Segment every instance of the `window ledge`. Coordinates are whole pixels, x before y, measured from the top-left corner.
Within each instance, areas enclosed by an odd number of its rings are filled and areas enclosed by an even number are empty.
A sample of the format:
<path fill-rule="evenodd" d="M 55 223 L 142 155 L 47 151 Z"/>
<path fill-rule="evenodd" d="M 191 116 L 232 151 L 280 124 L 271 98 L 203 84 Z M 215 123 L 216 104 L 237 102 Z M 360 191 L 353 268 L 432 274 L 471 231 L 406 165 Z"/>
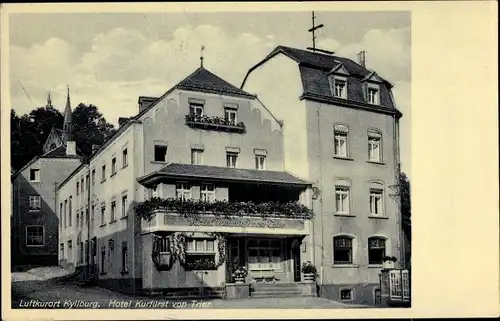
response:
<path fill-rule="evenodd" d="M 31 180 L 28 182 L 33 183 L 41 183 L 41 181 L 39 180 Z"/>
<path fill-rule="evenodd" d="M 359 268 L 359 264 L 333 264 L 332 267 L 335 268 Z"/>
<path fill-rule="evenodd" d="M 128 163 L 124 165 L 123 164 L 122 169 L 123 169 L 127 167 L 128 167 Z"/>
<path fill-rule="evenodd" d="M 108 223 L 112 224 L 118 221 L 116 219 L 111 221 Z"/>
<path fill-rule="evenodd" d="M 166 164 L 166 161 L 151 161 L 152 164 Z"/>
<path fill-rule="evenodd" d="M 383 266 L 383 264 L 369 264 L 368 263 L 367 268 L 382 268 Z"/>
<path fill-rule="evenodd" d="M 41 212 L 41 209 L 29 209 L 28 212 Z"/>
<path fill-rule="evenodd" d="M 118 173 L 116 172 L 113 173 L 109 176 L 112 177 L 116 175 Z"/>
<path fill-rule="evenodd" d="M 122 220 L 126 220 L 128 217 L 128 215 L 124 215 L 126 216 L 122 216 L 120 219 Z"/>
<path fill-rule="evenodd" d="M 106 180 L 106 179 L 104 179 L 100 181 L 102 182 L 100 183 L 104 183 Z"/>
<path fill-rule="evenodd" d="M 125 271 L 121 271 L 120 274 L 123 275 L 128 275 L 129 273 L 129 271 L 127 270 L 123 270 Z"/>
<path fill-rule="evenodd" d="M 107 225 L 106 223 L 102 224 L 101 223 L 100 227 L 103 227 Z"/>
<path fill-rule="evenodd" d="M 334 155 L 333 158 L 336 159 L 349 161 L 353 161 L 354 159 L 349 157 L 337 156 Z"/>
<path fill-rule="evenodd" d="M 378 219 L 389 219 L 389 217 L 385 215 L 368 215 L 369 218 Z"/>
<path fill-rule="evenodd" d="M 380 165 L 385 165 L 385 163 L 380 161 L 375 161 L 367 160 L 367 163 L 370 163 Z"/>
<path fill-rule="evenodd" d="M 334 213 L 334 216 L 343 217 L 355 217 L 357 216 L 353 214 L 343 213 Z"/>

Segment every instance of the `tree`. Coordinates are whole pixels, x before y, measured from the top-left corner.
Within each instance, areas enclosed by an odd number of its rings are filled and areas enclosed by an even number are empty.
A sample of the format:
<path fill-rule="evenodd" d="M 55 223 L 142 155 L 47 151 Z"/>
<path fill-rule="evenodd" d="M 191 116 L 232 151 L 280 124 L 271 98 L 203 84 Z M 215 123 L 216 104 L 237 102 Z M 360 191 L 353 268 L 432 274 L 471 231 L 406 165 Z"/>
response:
<path fill-rule="evenodd" d="M 29 113 L 19 117 L 13 109 L 11 111 L 11 161 L 12 167 L 16 170 L 20 169 L 36 156 L 43 154 L 43 146 L 52 128 L 63 129 L 64 115 L 56 109 L 49 107 L 41 107 L 33 110 Z M 114 125 L 108 123 L 96 106 L 92 105 L 79 104 L 73 111 L 73 125 L 75 141 L 80 154 L 85 158 L 91 155 L 93 144 L 100 145 L 115 133 Z"/>
<path fill-rule="evenodd" d="M 403 232 L 405 236 L 406 241 L 405 256 L 406 256 L 405 263 L 409 266 L 411 259 L 411 243 L 412 239 L 411 234 L 411 197 L 410 182 L 406 174 L 400 171 L 399 180 L 399 193 L 401 210 L 402 220 L 402 226 Z"/>

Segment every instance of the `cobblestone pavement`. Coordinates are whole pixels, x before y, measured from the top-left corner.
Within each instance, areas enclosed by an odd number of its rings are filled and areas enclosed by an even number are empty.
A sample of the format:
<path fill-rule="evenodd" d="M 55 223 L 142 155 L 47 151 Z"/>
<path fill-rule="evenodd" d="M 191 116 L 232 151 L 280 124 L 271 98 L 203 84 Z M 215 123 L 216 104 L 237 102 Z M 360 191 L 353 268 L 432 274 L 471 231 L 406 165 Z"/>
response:
<path fill-rule="evenodd" d="M 274 309 L 309 309 L 352 308 L 363 308 L 367 306 L 348 305 L 322 298 L 306 297 L 276 298 L 254 298 L 235 300 L 224 300 L 220 299 L 210 300 L 176 300 L 145 297 L 132 297 L 105 289 L 93 286 L 82 286 L 69 282 L 63 282 L 57 283 L 50 280 L 41 280 L 35 277 L 17 274 L 12 276 L 12 308 L 33 308 L 37 303 L 40 308 L 45 304 L 44 308 L 139 308 L 160 308 L 183 309 L 189 308 L 228 309 L 246 309 L 253 308 Z"/>

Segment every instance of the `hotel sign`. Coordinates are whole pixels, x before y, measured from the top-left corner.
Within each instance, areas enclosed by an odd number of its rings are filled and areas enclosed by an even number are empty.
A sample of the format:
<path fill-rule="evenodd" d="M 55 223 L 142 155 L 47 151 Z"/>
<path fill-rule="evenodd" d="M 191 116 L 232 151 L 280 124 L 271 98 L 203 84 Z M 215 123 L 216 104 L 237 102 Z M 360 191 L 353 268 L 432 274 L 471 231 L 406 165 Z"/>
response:
<path fill-rule="evenodd" d="M 273 218 L 251 217 L 224 217 L 208 216 L 186 217 L 178 215 L 167 215 L 164 216 L 164 224 L 167 225 L 202 226 L 227 227 L 246 228 L 259 228 L 282 229 L 297 229 L 301 230 L 304 229 L 304 221 L 300 219 L 287 219 Z"/>

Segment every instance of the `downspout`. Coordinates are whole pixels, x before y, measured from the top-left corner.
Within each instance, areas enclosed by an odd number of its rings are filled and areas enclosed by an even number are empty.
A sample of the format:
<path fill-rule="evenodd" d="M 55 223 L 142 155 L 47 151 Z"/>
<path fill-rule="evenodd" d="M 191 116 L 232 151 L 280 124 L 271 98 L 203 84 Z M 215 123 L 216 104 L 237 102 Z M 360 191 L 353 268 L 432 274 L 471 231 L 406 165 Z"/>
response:
<path fill-rule="evenodd" d="M 88 244 L 87 249 L 87 281 L 91 280 L 90 279 L 91 263 L 91 240 L 90 236 L 91 230 L 90 224 L 91 212 L 90 214 L 91 206 L 91 192 L 90 190 L 91 186 L 90 163 L 90 157 L 87 162 L 88 168 L 88 176 L 89 178 L 86 183 L 87 183 L 88 200 L 87 209 L 85 213 L 85 214 L 87 221 L 88 232 L 87 239 Z"/>
<path fill-rule="evenodd" d="M 324 272 L 324 218 L 323 213 L 324 215 L 323 200 L 322 196 L 323 190 L 323 186 L 322 155 L 321 150 L 322 146 L 321 144 L 320 121 L 320 104 L 317 103 L 317 112 L 316 110 L 317 118 L 317 124 L 318 146 L 319 172 L 320 172 L 319 182 L 320 190 L 318 197 L 320 203 L 321 221 L 321 254 L 320 277 L 320 285 L 324 284 L 323 280 Z"/>
<path fill-rule="evenodd" d="M 400 164 L 399 141 L 399 120 L 395 114 L 394 117 L 394 131 L 393 135 L 394 139 L 394 147 L 395 169 L 395 177 L 397 189 L 397 207 L 398 221 L 399 247 L 399 251 L 400 259 L 402 262 L 402 268 L 406 267 L 405 246 L 403 228 L 402 208 L 402 204 L 400 182 L 400 177 L 401 171 Z"/>

